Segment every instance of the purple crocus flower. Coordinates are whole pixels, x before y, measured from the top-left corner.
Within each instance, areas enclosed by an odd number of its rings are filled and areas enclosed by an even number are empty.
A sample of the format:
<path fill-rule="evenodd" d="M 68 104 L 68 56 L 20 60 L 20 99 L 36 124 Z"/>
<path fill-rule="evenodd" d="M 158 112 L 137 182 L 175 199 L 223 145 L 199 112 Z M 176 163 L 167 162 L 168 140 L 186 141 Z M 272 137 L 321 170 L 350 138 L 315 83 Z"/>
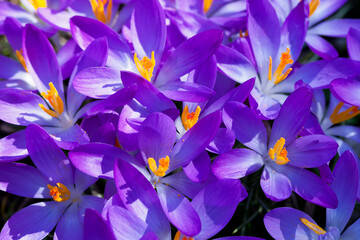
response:
<path fill-rule="evenodd" d="M 272 210 L 264 216 L 264 223 L 267 230 L 276 240 L 289 239 L 300 240 L 311 239 L 315 240 L 320 239 L 340 239 L 349 240 L 358 239 L 360 236 L 360 221 L 359 219 L 344 231 L 346 225 L 352 214 L 356 202 L 356 198 L 359 181 L 358 167 L 354 156 L 350 151 L 346 151 L 339 159 L 334 169 L 334 176 L 335 178 L 331 185 L 331 187 L 337 195 L 339 202 L 337 209 L 326 209 L 326 228 L 324 229 L 319 226 L 310 216 L 303 212 L 292 208 L 285 207 Z"/>
<path fill-rule="evenodd" d="M 350 28 L 355 28 L 360 29 L 360 21 L 357 19 L 335 19 L 333 18 L 329 20 L 323 21 L 343 6 L 348 0 L 330 1 L 311 0 L 309 3 L 309 29 L 306 35 L 305 41 L 309 48 L 317 55 L 324 59 L 330 59 L 338 57 L 338 51 L 324 38 L 321 36 L 330 37 L 336 37 L 345 38 Z M 280 20 L 283 21 L 289 13 L 298 3 L 298 1 L 292 0 L 285 1 L 273 0 L 271 2 L 276 10 Z"/>
<path fill-rule="evenodd" d="M 75 91 L 72 84 L 74 75 L 83 69 L 92 66 L 104 66 L 107 56 L 107 42 L 105 38 L 98 39 L 91 44 L 82 54 L 77 63 L 70 79 L 66 94 L 66 98 L 59 66 L 53 49 L 50 43 L 42 33 L 32 25 L 27 25 L 24 30 L 23 44 L 24 56 L 27 68 L 43 98 L 33 92 L 15 89 L 0 89 L 0 105 L 2 109 L 6 114 L 2 114 L 0 118 L 8 123 L 25 126 L 29 124 L 34 123 L 44 126 L 46 130 L 50 133 L 61 147 L 65 149 L 70 149 L 77 145 L 89 142 L 89 138 L 76 122 L 84 113 L 94 114 L 105 109 L 120 107 L 128 102 L 132 99 L 136 89 L 134 87 L 125 88 L 109 98 L 110 104 L 105 101 L 88 104 L 81 108 L 81 104 L 85 100 L 84 96 Z M 14 160 L 21 159 L 24 155 L 23 143 L 24 139 L 24 130 L 11 135 L 12 142 L 4 140 L 6 144 L 10 143 L 10 149 L 14 152 L 9 152 L 2 157 L 9 157 L 9 160 Z"/>
<path fill-rule="evenodd" d="M 236 81 L 241 83 L 251 78 L 256 77 L 255 86 L 251 93 L 250 104 L 252 109 L 256 110 L 263 119 L 274 119 L 280 110 L 280 106 L 287 97 L 282 93 L 288 93 L 293 91 L 293 86 L 283 90 L 279 93 L 277 89 L 282 83 L 287 81 L 287 77 L 292 70 L 291 66 L 297 59 L 302 48 L 307 28 L 307 6 L 302 2 L 290 13 L 282 26 L 280 24 L 278 18 L 274 9 L 268 0 L 248 1 L 248 16 L 247 27 L 254 57 L 255 59 L 256 67 L 252 65 L 248 59 L 236 51 L 226 47 L 219 48 L 216 54 L 218 62 L 219 69 Z"/>
<path fill-rule="evenodd" d="M 74 169 L 66 156 L 46 131 L 37 125 L 31 124 L 26 128 L 26 141 L 29 154 L 36 168 L 31 166 L 19 163 L 5 163 L 1 165 L 0 184 L 1 190 L 24 197 L 33 198 L 51 198 L 55 201 L 39 202 L 24 208 L 12 216 L 6 223 L 1 231 L 0 236 L 1 239 L 42 239 L 57 225 L 55 232 L 55 238 L 60 239 L 82 239 L 83 233 L 83 217 L 86 208 L 93 208 L 100 212 L 104 204 L 104 200 L 98 197 L 82 195 L 82 192 L 98 179 L 86 175 Z"/>
<path fill-rule="evenodd" d="M 196 184 L 186 177 L 183 171 L 178 172 L 174 174 L 169 174 L 178 168 L 184 166 L 197 157 L 206 147 L 213 138 L 220 124 L 220 112 L 217 111 L 205 117 L 195 125 L 173 146 L 176 139 L 176 134 L 175 125 L 172 119 L 166 115 L 161 113 L 153 113 L 147 117 L 140 127 L 138 140 L 141 154 L 135 159 L 129 155 L 117 148 L 106 144 L 87 144 L 70 151 L 69 155 L 71 160 L 78 169 L 92 176 L 100 176 L 110 178 L 114 176 L 112 169 L 116 158 L 123 160 L 118 162 L 118 166 L 121 171 L 117 173 L 115 167 L 115 179 L 118 189 L 124 197 L 123 201 L 125 205 L 128 188 L 134 185 L 145 185 L 134 182 L 134 179 L 140 179 L 141 175 L 148 186 L 156 187 L 159 197 L 161 205 L 166 215 L 172 224 L 176 226 L 181 232 L 189 236 L 196 235 L 200 230 L 200 220 L 190 203 L 184 195 L 193 198 L 204 184 Z M 137 177 L 132 176 L 136 174 Z"/>
<path fill-rule="evenodd" d="M 260 184 L 266 196 L 272 200 L 279 201 L 289 198 L 293 191 L 308 201 L 323 206 L 334 208 L 337 206 L 337 202 L 336 195 L 325 182 L 316 175 L 305 169 L 308 168 L 318 167 L 327 162 L 336 154 L 337 146 L 336 142 L 330 137 L 322 135 L 313 135 L 297 138 L 300 131 L 303 127 L 309 114 L 312 97 L 311 90 L 307 87 L 301 87 L 293 92 L 286 100 L 273 124 L 269 142 L 268 141 L 267 132 L 263 124 L 252 112 L 248 107 L 241 103 L 233 102 L 229 102 L 224 109 L 223 120 L 226 126 L 235 132 L 235 136 L 240 142 L 250 149 L 243 148 L 231 150 L 217 157 L 213 164 L 213 172 L 219 178 L 240 178 L 256 171 L 264 166 Z"/>
<path fill-rule="evenodd" d="M 120 71 L 130 71 L 139 74 L 143 77 L 143 81 L 149 81 L 155 86 L 167 97 L 173 100 L 182 101 L 184 100 L 196 102 L 201 102 L 207 100 L 213 93 L 212 89 L 191 82 L 179 81 L 180 77 L 188 73 L 211 57 L 221 43 L 223 36 L 223 32 L 215 29 L 203 32 L 183 42 L 174 50 L 165 47 L 167 35 L 164 12 L 158 0 L 138 0 L 132 15 L 131 28 L 131 38 L 134 49 L 134 54 L 130 51 L 129 46 L 122 41 L 119 35 L 102 23 L 89 19 L 81 17 L 75 17 L 71 19 L 71 31 L 75 40 L 82 49 L 86 48 L 90 41 L 99 37 L 106 36 L 109 42 L 109 57 L 107 63 L 108 67 L 92 68 L 83 71 L 77 75 L 74 81 L 74 85 L 79 92 L 83 94 L 91 97 L 102 94 L 112 94 L 121 86 L 123 80 L 120 76 Z M 93 81 L 94 78 L 102 80 Z"/>

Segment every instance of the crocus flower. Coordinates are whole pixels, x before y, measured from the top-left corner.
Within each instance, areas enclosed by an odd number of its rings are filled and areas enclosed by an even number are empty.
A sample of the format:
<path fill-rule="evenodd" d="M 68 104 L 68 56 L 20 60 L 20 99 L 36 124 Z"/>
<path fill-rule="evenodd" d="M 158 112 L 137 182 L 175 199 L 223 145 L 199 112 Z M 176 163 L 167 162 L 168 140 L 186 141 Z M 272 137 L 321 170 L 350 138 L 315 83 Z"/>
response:
<path fill-rule="evenodd" d="M 241 103 L 233 102 L 229 102 L 224 109 L 223 120 L 226 126 L 235 132 L 235 136 L 240 142 L 250 149 L 243 148 L 231 150 L 217 157 L 213 164 L 213 172 L 219 178 L 240 178 L 256 171 L 264 166 L 260 184 L 266 196 L 272 200 L 279 201 L 289 198 L 293 191 L 308 201 L 323 206 L 334 208 L 337 206 L 337 202 L 336 195 L 325 182 L 316 175 L 305 169 L 308 168 L 318 167 L 327 162 L 336 154 L 337 146 L 336 142 L 330 137 L 322 135 L 313 135 L 297 138 L 300 131 L 303 127 L 309 114 L 312 97 L 311 90 L 307 87 L 301 87 L 293 92 L 287 99 L 281 109 L 279 115 L 275 120 L 271 130 L 270 141 L 268 142 L 267 132 L 263 124 L 251 111 L 248 107 Z"/>
<path fill-rule="evenodd" d="M 71 19 L 71 31 L 75 40 L 82 49 L 86 48 L 90 41 L 99 37 L 106 36 L 109 42 L 109 57 L 107 63 L 109 67 L 91 68 L 78 74 L 74 82 L 76 89 L 81 93 L 91 97 L 95 95 L 114 93 L 122 84 L 119 71 L 130 71 L 141 75 L 144 81 L 149 81 L 155 86 L 167 97 L 173 100 L 182 101 L 184 100 L 196 102 L 201 102 L 207 100 L 213 93 L 212 89 L 191 82 L 179 81 L 180 77 L 188 73 L 211 57 L 221 43 L 223 36 L 223 32 L 215 29 L 203 32 L 181 43 L 175 50 L 170 53 L 168 48 L 164 48 L 167 36 L 164 12 L 158 0 L 140 0 L 135 7 L 132 17 L 131 26 L 131 38 L 134 49 L 134 53 L 131 52 L 127 44 L 122 41 L 119 35 L 102 23 L 85 18 L 79 17 L 75 17 Z M 102 80 L 93 81 L 94 78 Z"/>
<path fill-rule="evenodd" d="M 81 108 L 81 104 L 85 100 L 84 96 L 75 91 L 72 82 L 75 74 L 85 68 L 92 66 L 104 66 L 107 56 L 107 43 L 106 39 L 102 38 L 95 41 L 83 52 L 77 63 L 69 82 L 66 95 L 64 89 L 59 66 L 53 49 L 50 43 L 42 33 L 32 25 L 27 25 L 24 30 L 23 47 L 26 65 L 42 97 L 32 92 L 15 89 L 1 89 L 0 98 L 0 103 L 1 107 L 6 114 L 2 114 L 0 118 L 8 123 L 25 126 L 29 124 L 34 123 L 44 126 L 47 131 L 52 134 L 61 148 L 70 149 L 79 144 L 85 143 L 89 141 L 89 137 L 75 122 L 86 112 L 93 114 L 108 108 L 110 105 L 103 102 L 88 104 Z M 109 101 L 116 102 L 114 108 L 122 106 L 132 99 L 135 88 L 127 88 L 110 98 Z M 11 138 L 15 139 L 12 144 L 12 149 L 16 152 L 10 153 L 12 158 L 19 159 L 18 153 L 20 150 L 22 156 L 23 150 L 20 146 L 24 139 L 22 130 L 22 134 L 16 133 Z"/>
<path fill-rule="evenodd" d="M 57 225 L 54 236 L 58 239 L 82 239 L 83 233 L 83 217 L 86 208 L 93 208 L 100 212 L 104 204 L 104 200 L 98 197 L 82 195 L 83 191 L 96 181 L 96 178 L 88 176 L 74 169 L 66 156 L 46 131 L 37 125 L 31 124 L 26 128 L 26 141 L 29 154 L 36 167 L 18 163 L 5 163 L 1 165 L 0 184 L 1 190 L 24 197 L 35 198 L 52 198 L 53 201 L 42 202 L 36 203 L 24 208 L 12 216 L 6 223 L 1 231 L 0 236 L 1 239 L 43 239 Z"/>
<path fill-rule="evenodd" d="M 172 119 L 164 114 L 160 113 L 151 113 L 141 125 L 138 138 L 141 155 L 136 159 L 117 148 L 106 144 L 87 144 L 75 149 L 69 153 L 71 160 L 77 168 L 92 176 L 100 176 L 110 178 L 114 176 L 112 170 L 116 158 L 121 159 L 118 163 L 121 171 L 117 173 L 119 177 L 115 177 L 115 182 L 120 189 L 126 199 L 128 189 L 123 186 L 141 185 L 133 181 L 143 175 L 144 181 L 147 181 L 149 186 L 156 187 L 162 207 L 166 215 L 172 224 L 176 226 L 180 231 L 189 236 L 196 235 L 200 230 L 200 225 L 199 218 L 190 203 L 184 195 L 193 198 L 203 185 L 194 183 L 181 171 L 174 174 L 169 174 L 178 168 L 184 166 L 199 155 L 205 148 L 213 138 L 220 124 L 220 112 L 215 112 L 205 117 L 195 125 L 173 146 L 176 139 L 176 134 L 175 125 Z M 178 206 L 175 210 L 171 206 Z M 136 173 L 136 177 L 131 176 Z M 84 156 L 85 160 L 81 160 Z M 130 171 L 133 167 L 134 171 Z M 132 163 L 136 169 L 131 165 Z"/>
<path fill-rule="evenodd" d="M 335 178 L 331 185 L 331 187 L 337 195 L 339 202 L 337 209 L 326 209 L 326 225 L 325 229 L 321 228 L 310 216 L 303 212 L 295 209 L 286 207 L 274 209 L 267 213 L 264 219 L 264 223 L 267 230 L 276 240 L 288 239 L 300 240 L 311 239 L 315 240 L 320 239 L 340 239 L 349 240 L 358 239 L 360 236 L 360 220 L 358 220 L 350 226 L 344 231 L 346 225 L 352 214 L 356 202 L 356 198 L 359 181 L 359 175 L 356 160 L 352 153 L 350 151 L 346 151 L 339 159 L 334 169 L 334 176 Z"/>
<path fill-rule="evenodd" d="M 258 111 L 260 116 L 264 119 L 274 119 L 277 115 L 281 105 L 286 97 L 284 94 L 279 94 L 276 90 L 287 77 L 292 70 L 291 66 L 297 59 L 302 48 L 307 28 L 307 7 L 302 1 L 290 14 L 281 27 L 278 18 L 274 9 L 268 0 L 261 0 L 257 1 L 248 1 L 248 18 L 247 27 L 257 70 L 243 55 L 231 49 L 225 47 L 221 48 L 217 51 L 216 57 L 219 58 L 218 63 L 220 70 L 233 79 L 241 83 L 250 78 L 256 77 L 256 81 L 255 86 L 251 93 L 250 104 L 253 109 Z M 293 85 L 284 90 L 280 93 L 288 93 L 293 91 Z"/>
<path fill-rule="evenodd" d="M 357 19 L 335 19 L 333 18 L 329 20 L 323 21 L 334 13 L 344 5 L 348 0 L 340 0 L 335 2 L 324 0 L 325 1 L 315 0 L 311 0 L 309 3 L 309 28 L 306 34 L 305 42 L 312 51 L 323 59 L 329 59 L 336 58 L 338 54 L 337 50 L 324 38 L 321 36 L 332 37 L 345 37 L 351 27 L 360 29 L 360 21 Z M 298 3 L 298 1 L 290 0 L 281 1 L 277 0 L 271 1 L 271 2 L 276 10 L 280 20 L 283 21 L 291 11 Z"/>

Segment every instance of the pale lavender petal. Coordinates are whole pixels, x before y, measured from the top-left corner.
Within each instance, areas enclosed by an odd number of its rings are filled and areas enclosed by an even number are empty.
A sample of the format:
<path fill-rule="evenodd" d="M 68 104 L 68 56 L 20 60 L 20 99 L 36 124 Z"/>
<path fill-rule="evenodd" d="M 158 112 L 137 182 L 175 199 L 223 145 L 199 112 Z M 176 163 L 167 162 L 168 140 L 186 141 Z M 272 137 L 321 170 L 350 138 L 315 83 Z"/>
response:
<path fill-rule="evenodd" d="M 166 215 L 170 221 L 179 231 L 187 236 L 193 236 L 199 233 L 201 229 L 201 224 L 200 219 L 194 208 L 192 206 L 189 200 L 172 188 L 168 186 L 160 183 L 157 187 L 159 198 L 163 209 Z"/>
<path fill-rule="evenodd" d="M 236 139 L 249 148 L 254 150 L 260 154 L 266 153 L 267 145 L 267 135 L 265 127 L 261 120 L 259 120 L 247 106 L 239 102 L 229 102 L 225 105 L 224 109 L 223 118 L 224 123 L 230 130 L 234 131 Z"/>
<path fill-rule="evenodd" d="M 175 125 L 172 119 L 166 115 L 161 113 L 153 113 L 146 118 L 142 124 L 139 132 L 139 136 L 138 141 L 140 150 L 143 157 L 146 162 L 148 158 L 152 158 L 156 161 L 167 156 L 170 152 L 176 139 L 176 130 Z"/>
<path fill-rule="evenodd" d="M 292 192 L 292 188 L 291 184 L 292 184 L 288 177 L 282 173 L 275 170 L 272 166 L 274 164 L 266 164 L 261 177 L 260 184 L 266 196 L 273 201 L 281 201 L 286 199 L 289 198 Z"/>
<path fill-rule="evenodd" d="M 215 176 L 220 179 L 230 178 L 231 179 L 236 179 L 244 177 L 260 169 L 264 164 L 262 156 L 255 152 L 249 149 L 243 148 L 233 149 L 229 151 L 218 156 L 215 160 L 212 165 L 212 169 Z"/>
<path fill-rule="evenodd" d="M 49 134 L 51 134 L 57 145 L 64 149 L 69 150 L 73 149 L 78 146 L 84 144 L 89 143 L 90 141 L 89 137 L 87 134 L 79 125 L 76 124 L 68 128 L 60 128 L 44 127 Z"/>
<path fill-rule="evenodd" d="M 60 239 L 62 240 L 83 239 L 84 232 L 83 231 L 83 217 L 79 212 L 78 208 L 79 202 L 74 202 L 76 203 L 71 204 L 59 221 L 56 227 L 54 238 L 56 240 Z"/>
<path fill-rule="evenodd" d="M 217 50 L 215 54 L 217 62 L 218 68 L 226 75 L 237 82 L 242 83 L 251 78 L 257 77 L 257 73 L 253 66 L 247 58 L 240 53 L 231 48 L 221 45 Z"/>
<path fill-rule="evenodd" d="M 70 23 L 71 33 L 75 40 L 82 49 L 84 49 L 95 39 L 106 36 L 108 41 L 109 50 L 109 54 L 107 64 L 108 66 L 118 70 L 132 70 L 136 71 L 135 64 L 133 60 L 133 56 L 129 48 L 122 40 L 119 35 L 107 26 L 101 22 L 94 19 L 84 17 L 76 16 L 70 19 Z"/>
<path fill-rule="evenodd" d="M 34 167 L 27 165 L 19 163 L 2 163 L 0 170 L 0 189 L 9 193 L 24 197 L 33 198 L 50 198 L 49 191 L 47 185 L 49 182 L 43 174 Z"/>
<path fill-rule="evenodd" d="M 335 140 L 331 137 L 323 135 L 309 135 L 297 139 L 289 146 L 285 149 L 289 152 L 287 156 L 290 161 L 288 164 L 296 167 L 305 168 L 311 168 L 318 167 L 326 163 L 332 159 L 336 155 L 337 151 L 338 145 Z"/>
<path fill-rule="evenodd" d="M 358 19 L 330 19 L 332 20 L 325 21 L 311 28 L 308 32 L 309 34 L 313 34 L 326 36 L 331 37 L 346 37 L 350 29 L 351 28 L 360 29 L 360 20 Z"/>
<path fill-rule="evenodd" d="M 264 219 L 264 223 L 267 230 L 271 236 L 278 240 L 286 240 L 293 239 L 293 240 L 297 239 L 308 240 L 318 239 L 318 235 L 304 224 L 300 220 L 300 218 L 304 218 L 312 223 L 317 224 L 310 216 L 303 212 L 296 209 L 291 208 L 287 207 L 283 207 L 281 208 L 277 208 L 271 211 L 265 215 Z"/>
<path fill-rule="evenodd" d="M 20 130 L 1 139 L 0 140 L 0 162 L 4 163 L 18 160 L 22 159 L 29 155 L 26 147 L 25 136 L 25 132 L 24 130 Z"/>
<path fill-rule="evenodd" d="M 37 87 L 40 92 L 46 92 L 49 88 L 49 83 L 52 82 L 58 92 L 60 97 L 64 100 L 63 85 L 60 68 L 56 57 L 55 52 L 52 46 L 44 34 L 33 25 L 28 25 L 24 28 L 23 39 L 23 52 L 25 61 L 29 72 L 35 82 Z"/>
<path fill-rule="evenodd" d="M 332 59 L 338 57 L 339 54 L 338 53 L 336 49 L 326 40 L 318 35 L 307 34 L 306 38 L 305 40 L 308 46 L 313 52 L 319 56 L 324 59 Z"/>
<path fill-rule="evenodd" d="M 55 125 L 56 123 L 53 117 L 49 115 L 39 107 L 39 104 L 46 104 L 41 97 L 36 94 L 29 91 L 14 89 L 0 89 L 0 104 L 3 114 L 1 114 L 0 119 L 6 122 L 17 125 L 23 125 L 25 126 L 34 123 L 44 125 Z"/>
<path fill-rule="evenodd" d="M 32 124 L 26 128 L 26 143 L 29 154 L 32 160 L 41 173 L 45 176 L 51 181 L 55 183 L 59 182 L 67 186 L 72 185 L 73 183 L 73 174 L 72 167 L 70 162 L 64 153 L 56 144 L 52 138 L 45 130 L 40 127 L 36 125 Z"/>
<path fill-rule="evenodd" d="M 206 86 L 200 85 L 196 83 L 177 81 L 170 81 L 172 82 L 168 82 L 163 85 L 159 87 L 159 90 L 167 97 L 175 101 L 201 102 L 207 101 L 214 93 L 214 91 Z"/>
<path fill-rule="evenodd" d="M 185 173 L 192 181 L 196 182 L 200 182 L 205 181 L 209 174 L 210 174 L 211 168 L 211 160 L 207 152 L 203 150 L 203 152 L 190 162 L 187 166 L 183 167 L 183 169 Z"/>
<path fill-rule="evenodd" d="M 50 202 L 42 202 L 31 205 L 19 211 L 12 216 L 5 224 L 0 234 L 0 239 L 43 239 L 50 233 L 57 223 L 68 205 L 66 204 L 52 201 Z M 30 223 L 37 223 L 35 224 L 28 224 Z"/>
<path fill-rule="evenodd" d="M 257 64 L 261 79 L 266 79 L 268 74 L 269 66 L 269 57 L 271 56 L 274 61 L 277 56 L 280 42 L 280 24 L 278 18 L 274 9 L 269 1 L 263 0 L 257 0 L 255 1 L 249 1 L 247 11 L 248 15 L 247 26 L 252 47 Z"/>
<path fill-rule="evenodd" d="M 208 147 L 207 148 L 208 151 L 218 154 L 221 154 L 228 151 L 234 146 L 235 140 L 235 134 L 232 130 L 225 128 L 219 128 L 212 142 L 210 142 Z"/>
<path fill-rule="evenodd" d="M 223 35 L 222 31 L 213 29 L 200 33 L 193 37 L 187 40 L 178 46 L 165 62 L 156 79 L 155 84 L 157 86 L 161 86 L 168 82 L 173 81 L 178 79 L 182 76 L 189 72 L 202 63 L 215 53 L 216 49 L 218 48 L 222 41 Z"/>
<path fill-rule="evenodd" d="M 165 17 L 164 12 L 160 4 L 157 0 L 140 0 L 136 2 L 131 21 L 131 34 L 135 52 L 137 53 L 140 59 L 146 56 L 150 58 L 152 50 L 153 52 L 154 50 L 155 60 L 159 62 L 162 56 L 165 45 L 166 36 L 166 32 Z"/>
<path fill-rule="evenodd" d="M 220 180 L 206 186 L 203 190 L 198 193 L 191 203 L 195 210 L 198 214 L 200 218 L 202 225 L 200 233 L 193 238 L 197 239 L 207 239 L 211 237 L 223 229 L 230 220 L 234 213 L 239 203 L 246 198 L 248 194 L 245 189 L 241 184 L 239 180 Z"/>
<path fill-rule="evenodd" d="M 354 60 L 360 60 L 360 32 L 358 29 L 350 28 L 349 32 L 347 36 L 347 46 L 349 57 Z"/>
<path fill-rule="evenodd" d="M 77 74 L 74 78 L 73 84 L 75 89 L 82 94 L 94 98 L 99 99 L 103 99 L 113 94 L 117 91 L 123 87 L 120 77 L 120 71 L 105 67 L 92 67 L 83 70 Z"/>
<path fill-rule="evenodd" d="M 357 162 L 354 156 L 350 151 L 346 151 L 346 152 L 342 154 L 334 168 L 334 180 L 331 185 L 331 187 L 335 192 L 338 198 L 339 203 L 337 209 L 326 209 L 326 225 L 336 227 L 337 227 L 341 233 L 343 231 L 351 216 L 356 202 L 356 198 L 358 190 L 359 176 Z"/>

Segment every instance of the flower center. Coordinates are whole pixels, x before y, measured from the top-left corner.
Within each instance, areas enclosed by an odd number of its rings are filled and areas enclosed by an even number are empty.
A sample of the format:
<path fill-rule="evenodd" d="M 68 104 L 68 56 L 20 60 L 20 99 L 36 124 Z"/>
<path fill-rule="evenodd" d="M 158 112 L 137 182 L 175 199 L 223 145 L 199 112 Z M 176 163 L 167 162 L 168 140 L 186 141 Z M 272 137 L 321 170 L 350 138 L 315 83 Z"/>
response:
<path fill-rule="evenodd" d="M 105 24 L 110 22 L 111 21 L 112 9 L 112 0 L 90 0 L 91 6 L 92 6 L 92 10 L 94 14 L 97 19 Z M 107 4 L 106 11 L 106 15 L 105 12 L 105 5 Z"/>
<path fill-rule="evenodd" d="M 316 233 L 316 234 L 321 235 L 326 234 L 326 231 L 317 225 L 309 221 L 305 218 L 300 218 L 300 221 L 310 229 Z"/>
<path fill-rule="evenodd" d="M 348 109 L 340 113 L 339 112 L 342 107 L 344 104 L 343 102 L 339 102 L 330 116 L 330 119 L 333 124 L 337 124 L 350 119 L 354 117 L 359 114 L 360 114 L 360 109 L 359 111 L 357 106 L 355 106 L 349 107 Z"/>
<path fill-rule="evenodd" d="M 47 1 L 45 0 L 28 0 L 29 2 L 35 9 L 36 11 L 39 8 L 46 8 L 47 6 Z"/>
<path fill-rule="evenodd" d="M 50 191 L 49 192 L 52 197 L 54 201 L 61 202 L 63 202 L 69 199 L 70 197 L 70 192 L 66 186 L 60 183 L 57 183 L 57 186 L 53 186 L 49 184 L 46 186 L 48 187 Z"/>
<path fill-rule="evenodd" d="M 239 35 L 240 38 L 244 38 L 248 36 L 248 32 L 247 29 L 244 33 L 242 30 L 240 30 Z"/>
<path fill-rule="evenodd" d="M 151 77 L 153 76 L 153 72 L 155 64 L 154 50 L 151 53 L 151 59 L 150 59 L 146 56 L 141 59 L 140 61 L 138 57 L 137 58 L 137 53 L 134 54 L 134 61 L 138 70 L 142 77 L 143 77 L 149 81 L 151 81 Z"/>
<path fill-rule="evenodd" d="M 23 52 L 21 48 L 20 52 L 19 50 L 16 50 L 16 55 L 19 61 L 25 70 L 28 72 L 27 66 L 26 65 L 25 60 L 23 56 Z"/>
<path fill-rule="evenodd" d="M 268 153 L 271 159 L 275 161 L 277 164 L 282 165 L 286 164 L 290 161 L 287 157 L 287 152 L 285 146 L 284 148 L 285 140 L 285 139 L 281 137 L 276 143 L 274 146 L 274 148 L 270 148 L 269 153 Z"/>
<path fill-rule="evenodd" d="M 319 5 L 320 4 L 320 0 L 312 0 L 309 5 L 309 17 L 313 14 Z"/>
<path fill-rule="evenodd" d="M 150 170 L 156 175 L 156 176 L 161 177 L 165 176 L 165 174 L 169 167 L 170 160 L 168 156 L 164 157 L 166 158 L 161 158 L 159 161 L 159 167 L 157 167 L 156 162 L 153 158 L 148 158 L 148 162 Z"/>
<path fill-rule="evenodd" d="M 53 117 L 58 117 L 63 113 L 64 109 L 64 105 L 62 100 L 52 82 L 49 83 L 50 90 L 47 91 L 47 94 L 46 92 L 42 92 L 41 94 L 43 98 L 47 100 L 54 110 L 50 110 L 46 108 L 45 107 L 43 104 L 39 104 L 40 108 L 48 114 Z"/>
<path fill-rule="evenodd" d="M 181 116 L 182 123 L 185 129 L 185 130 L 189 130 L 191 128 L 197 123 L 199 115 L 201 110 L 200 106 L 197 106 L 195 112 L 189 112 L 188 106 L 186 105 Z"/>
<path fill-rule="evenodd" d="M 287 47 L 286 51 L 281 54 L 280 60 L 281 60 L 274 74 L 272 74 L 272 58 L 270 55 L 269 60 L 269 69 L 268 78 L 270 82 L 274 77 L 274 84 L 277 84 L 284 80 L 289 74 L 292 70 L 292 68 L 287 69 L 284 74 L 282 74 L 287 64 L 292 64 L 293 62 L 293 60 L 291 58 L 290 49 L 288 48 Z"/>
<path fill-rule="evenodd" d="M 204 12 L 207 13 L 211 6 L 213 2 L 213 0 L 204 0 Z"/>
<path fill-rule="evenodd" d="M 179 232 L 181 231 L 177 231 L 177 232 L 173 240 L 195 240 L 193 238 L 184 236 Z"/>

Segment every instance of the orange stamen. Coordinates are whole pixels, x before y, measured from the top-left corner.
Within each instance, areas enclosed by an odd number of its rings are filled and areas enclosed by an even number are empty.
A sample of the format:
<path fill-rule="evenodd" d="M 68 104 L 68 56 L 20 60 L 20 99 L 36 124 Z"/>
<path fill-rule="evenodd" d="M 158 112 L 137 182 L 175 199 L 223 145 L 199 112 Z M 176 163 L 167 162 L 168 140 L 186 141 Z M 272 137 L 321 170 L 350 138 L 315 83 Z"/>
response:
<path fill-rule="evenodd" d="M 157 167 L 155 160 L 152 158 L 148 158 L 148 162 L 150 170 L 157 176 L 161 177 L 165 176 L 165 174 L 169 167 L 170 160 L 168 156 L 164 157 L 166 158 L 161 158 L 159 161 L 159 167 Z"/>
<path fill-rule="evenodd" d="M 112 10 L 112 0 L 103 0 L 90 0 L 90 1 L 92 8 L 94 14 L 97 19 L 98 20 L 106 24 L 107 22 L 108 24 L 111 20 Z M 105 13 L 105 6 L 107 3 L 106 14 Z"/>
<path fill-rule="evenodd" d="M 47 6 L 47 1 L 45 0 L 28 0 L 29 2 L 35 9 L 36 11 L 39 8 L 46 8 Z"/>
<path fill-rule="evenodd" d="M 189 130 L 191 128 L 197 123 L 199 115 L 201 110 L 200 106 L 197 106 L 195 112 L 189 112 L 188 106 L 186 105 L 181 116 L 182 123 L 185 129 L 185 130 Z"/>
<path fill-rule="evenodd" d="M 180 240 L 180 237 L 181 239 L 181 240 L 195 240 L 193 238 L 184 236 L 182 238 L 181 237 L 181 235 L 180 231 L 177 231 L 176 236 L 175 234 L 174 240 Z"/>
<path fill-rule="evenodd" d="M 286 51 L 281 54 L 280 60 L 281 60 L 274 74 L 272 76 L 272 59 L 270 55 L 269 60 L 269 69 L 268 78 L 270 82 L 274 77 L 274 84 L 277 84 L 284 80 L 289 74 L 292 70 L 292 68 L 287 69 L 284 74 L 282 74 L 286 66 L 286 65 L 294 63 L 293 62 L 293 60 L 291 58 L 290 49 L 288 48 L 287 47 Z"/>
<path fill-rule="evenodd" d="M 66 186 L 60 183 L 57 183 L 57 187 L 49 184 L 46 186 L 48 187 L 50 191 L 49 192 L 53 199 L 58 202 L 63 202 L 69 199 L 70 197 L 70 192 Z"/>
<path fill-rule="evenodd" d="M 326 234 L 326 231 L 317 225 L 309 221 L 305 218 L 300 218 L 300 221 L 310 229 L 316 233 L 316 234 L 321 235 Z"/>
<path fill-rule="evenodd" d="M 287 157 L 287 152 L 285 146 L 284 148 L 285 143 L 285 139 L 281 137 L 276 143 L 274 146 L 274 148 L 270 148 L 269 153 L 268 153 L 271 159 L 274 160 L 277 164 L 282 165 L 286 164 L 290 161 Z"/>
<path fill-rule="evenodd" d="M 320 0 L 312 0 L 309 5 L 309 17 L 313 14 L 319 5 L 320 4 Z"/>
<path fill-rule="evenodd" d="M 154 51 L 152 51 L 151 54 L 151 59 L 150 59 L 146 56 L 144 56 L 140 61 L 138 57 L 137 58 L 137 53 L 134 54 L 134 61 L 138 70 L 141 75 L 142 76 L 149 81 L 151 81 L 151 77 L 153 76 L 153 71 L 155 66 L 155 62 Z"/>
<path fill-rule="evenodd" d="M 23 56 L 23 52 L 21 48 L 20 52 L 19 50 L 16 50 L 16 55 L 19 61 L 25 70 L 28 72 L 27 66 L 26 65 L 25 60 Z"/>
<path fill-rule="evenodd" d="M 355 106 L 349 107 L 348 109 L 340 113 L 339 112 L 341 108 L 342 108 L 344 104 L 343 102 L 339 102 L 339 103 L 335 108 L 330 117 L 330 119 L 333 124 L 337 124 L 350 119 L 360 114 L 360 109 L 359 111 L 357 106 Z"/>
<path fill-rule="evenodd" d="M 207 13 L 211 6 L 213 2 L 213 0 L 204 0 L 204 8 L 203 8 L 205 13 Z"/>
<path fill-rule="evenodd" d="M 240 38 L 244 38 L 248 36 L 248 33 L 247 29 L 244 33 L 241 29 L 239 33 Z"/>
<path fill-rule="evenodd" d="M 45 107 L 43 104 L 39 104 L 40 108 L 51 116 L 54 117 L 58 117 L 63 113 L 64 109 L 64 105 L 62 100 L 52 82 L 49 83 L 50 90 L 47 91 L 47 94 L 46 92 L 42 92 L 41 94 L 43 98 L 47 100 L 54 110 L 50 110 L 46 108 Z"/>

